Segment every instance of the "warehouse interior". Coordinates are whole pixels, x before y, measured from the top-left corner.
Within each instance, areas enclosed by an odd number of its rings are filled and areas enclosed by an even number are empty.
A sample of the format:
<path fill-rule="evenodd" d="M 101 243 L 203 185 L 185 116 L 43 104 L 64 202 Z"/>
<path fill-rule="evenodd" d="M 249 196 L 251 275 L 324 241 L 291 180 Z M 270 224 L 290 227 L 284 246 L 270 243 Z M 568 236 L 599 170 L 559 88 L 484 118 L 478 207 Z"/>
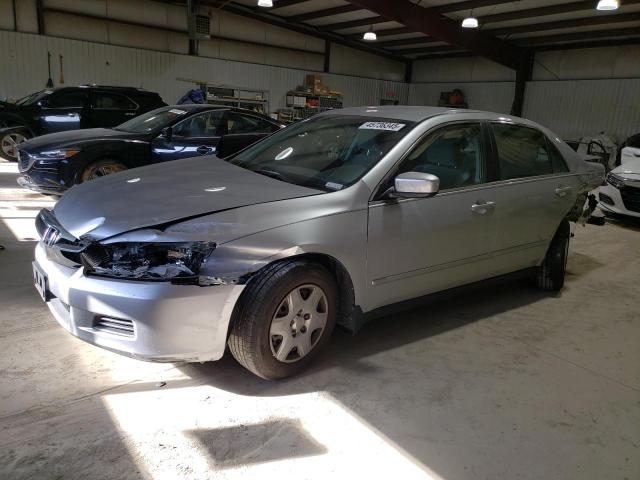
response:
<path fill-rule="evenodd" d="M 0 477 L 10 479 L 300 478 L 357 477 L 444 480 L 471 479 L 640 479 L 640 313 L 637 306 L 640 271 L 640 202 L 620 215 L 594 190 L 602 225 L 584 221 L 572 226 L 564 289 L 554 294 L 537 291 L 518 281 L 491 283 L 368 322 L 356 335 L 338 329 L 308 369 L 286 380 L 266 381 L 244 370 L 229 353 L 217 362 L 157 363 L 128 358 L 76 339 L 58 325 L 33 287 L 33 251 L 39 239 L 34 222 L 42 209 L 53 209 L 62 197 L 30 191 L 17 184 L 21 173 L 18 163 L 0 158 L 0 455 Z M 285 127 L 340 108 L 411 106 L 461 108 L 523 118 L 543 125 L 581 154 L 590 156 L 608 173 L 626 171 L 627 188 L 640 188 L 640 170 L 630 170 L 623 155 L 640 157 L 640 147 L 630 140 L 640 133 L 640 1 L 455 0 L 0 0 L 0 101 L 11 103 L 43 89 L 84 86 L 130 87 L 156 93 L 170 107 L 194 89 L 203 91 L 205 103 L 245 109 Z M 17 127 L 1 117 L 0 129 Z"/>

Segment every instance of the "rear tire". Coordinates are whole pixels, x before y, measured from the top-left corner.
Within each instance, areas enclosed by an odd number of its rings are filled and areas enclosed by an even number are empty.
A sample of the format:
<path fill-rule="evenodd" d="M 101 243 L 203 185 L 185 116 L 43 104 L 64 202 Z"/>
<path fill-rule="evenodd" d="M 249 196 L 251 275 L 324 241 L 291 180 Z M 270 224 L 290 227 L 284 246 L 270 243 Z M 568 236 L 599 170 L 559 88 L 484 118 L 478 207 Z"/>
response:
<path fill-rule="evenodd" d="M 127 166 L 116 160 L 108 159 L 104 159 L 92 163 L 85 167 L 81 174 L 79 179 L 81 183 L 122 171 L 126 170 Z"/>
<path fill-rule="evenodd" d="M 567 220 L 564 219 L 553 238 L 542 264 L 538 270 L 536 278 L 536 284 L 541 290 L 555 292 L 560 291 L 564 285 L 568 255 L 570 235 L 570 226 Z"/>
<path fill-rule="evenodd" d="M 239 363 L 256 375 L 267 380 L 281 379 L 296 374 L 305 368 L 308 364 L 328 342 L 337 319 L 339 300 L 336 284 L 331 274 L 322 266 L 302 260 L 290 260 L 276 263 L 267 267 L 249 282 L 233 312 L 231 331 L 228 342 L 232 354 Z"/>

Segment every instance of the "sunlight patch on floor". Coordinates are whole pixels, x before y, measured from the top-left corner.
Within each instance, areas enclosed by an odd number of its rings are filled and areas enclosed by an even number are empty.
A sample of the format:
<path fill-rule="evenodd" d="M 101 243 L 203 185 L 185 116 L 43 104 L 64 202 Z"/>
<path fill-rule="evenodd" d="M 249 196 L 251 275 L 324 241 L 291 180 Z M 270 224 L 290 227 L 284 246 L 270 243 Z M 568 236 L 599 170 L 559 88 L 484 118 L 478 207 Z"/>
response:
<path fill-rule="evenodd" d="M 171 382 L 164 388 L 143 387 L 140 391 L 107 394 L 103 398 L 106 407 L 114 422 L 127 438 L 126 442 L 131 454 L 154 479 L 175 479 L 210 478 L 214 471 L 216 479 L 277 478 L 325 479 L 330 478 L 388 478 L 442 480 L 439 476 L 429 471 L 402 450 L 325 393 L 313 393 L 259 398 L 232 393 L 191 380 L 179 386 L 172 387 Z"/>

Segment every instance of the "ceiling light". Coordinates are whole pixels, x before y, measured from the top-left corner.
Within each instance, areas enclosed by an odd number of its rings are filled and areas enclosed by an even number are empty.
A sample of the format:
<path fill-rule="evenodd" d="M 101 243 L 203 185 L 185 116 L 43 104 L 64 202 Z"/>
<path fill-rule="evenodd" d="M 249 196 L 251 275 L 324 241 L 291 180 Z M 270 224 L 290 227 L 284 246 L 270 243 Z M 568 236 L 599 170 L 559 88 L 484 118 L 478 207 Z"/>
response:
<path fill-rule="evenodd" d="M 461 24 L 462 28 L 477 28 L 479 27 L 479 23 L 477 18 L 473 17 L 468 17 L 463 20 Z"/>
<path fill-rule="evenodd" d="M 271 0 L 258 0 L 257 5 L 260 7 L 270 8 L 273 7 L 273 1 Z"/>
<path fill-rule="evenodd" d="M 600 0 L 597 5 L 596 9 L 602 11 L 608 11 L 617 10 L 619 7 L 619 1 L 617 0 Z"/>
<path fill-rule="evenodd" d="M 377 35 L 372 29 L 364 33 L 363 40 L 368 41 L 376 41 L 377 39 Z"/>

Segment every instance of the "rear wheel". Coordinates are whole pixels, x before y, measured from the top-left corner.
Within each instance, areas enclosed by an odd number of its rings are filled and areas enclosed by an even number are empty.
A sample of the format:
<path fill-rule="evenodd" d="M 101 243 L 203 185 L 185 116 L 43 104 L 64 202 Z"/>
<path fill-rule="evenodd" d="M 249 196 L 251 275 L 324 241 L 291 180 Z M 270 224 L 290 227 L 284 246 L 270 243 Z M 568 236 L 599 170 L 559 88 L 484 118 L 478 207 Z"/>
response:
<path fill-rule="evenodd" d="M 93 163 L 87 166 L 83 171 L 80 178 L 80 182 L 84 182 L 122 171 L 126 170 L 127 166 L 117 160 L 105 159 Z"/>
<path fill-rule="evenodd" d="M 550 245 L 544 260 L 537 273 L 536 281 L 538 288 L 547 291 L 557 292 L 561 290 L 564 285 L 568 255 L 570 235 L 570 229 L 569 222 L 564 220 L 558 229 Z"/>
<path fill-rule="evenodd" d="M 258 376 L 271 380 L 284 378 L 299 372 L 305 367 L 327 342 L 336 323 L 338 302 L 338 292 L 333 278 L 329 272 L 320 265 L 298 260 L 277 263 L 268 267 L 248 284 L 233 314 L 231 332 L 228 343 L 233 355 L 239 363 Z"/>
<path fill-rule="evenodd" d="M 18 161 L 18 146 L 29 138 L 29 136 L 26 130 L 13 130 L 8 132 L 4 132 L 0 137 L 0 157 L 13 162 Z"/>

